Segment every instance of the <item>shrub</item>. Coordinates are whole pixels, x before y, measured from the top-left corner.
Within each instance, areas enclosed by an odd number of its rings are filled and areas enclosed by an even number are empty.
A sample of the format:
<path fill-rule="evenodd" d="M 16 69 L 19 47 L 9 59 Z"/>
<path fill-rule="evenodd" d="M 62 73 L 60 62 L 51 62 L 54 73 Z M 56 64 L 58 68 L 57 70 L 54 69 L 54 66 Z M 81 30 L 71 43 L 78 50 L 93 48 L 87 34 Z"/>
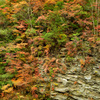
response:
<path fill-rule="evenodd" d="M 51 32 L 47 33 L 44 33 L 46 34 L 42 37 L 46 40 L 46 44 L 51 44 L 51 46 L 53 46 L 57 47 L 58 45 L 58 47 L 64 45 L 63 43 L 65 43 L 67 39 L 67 35 L 63 34 L 59 34 Z"/>

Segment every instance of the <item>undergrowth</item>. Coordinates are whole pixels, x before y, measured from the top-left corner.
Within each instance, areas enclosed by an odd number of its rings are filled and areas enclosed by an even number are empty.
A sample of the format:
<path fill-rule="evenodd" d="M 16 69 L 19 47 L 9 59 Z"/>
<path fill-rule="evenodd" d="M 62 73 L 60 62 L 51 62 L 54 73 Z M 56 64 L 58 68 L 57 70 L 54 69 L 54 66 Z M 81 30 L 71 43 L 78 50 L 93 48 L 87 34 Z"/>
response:
<path fill-rule="evenodd" d="M 51 100 L 50 93 L 53 88 L 50 85 L 54 77 L 59 73 L 65 74 L 66 68 L 60 61 L 61 56 L 57 57 L 62 48 L 65 48 L 66 53 L 65 51 L 62 55 L 66 58 L 66 62 L 72 62 L 76 55 L 81 55 L 85 57 L 85 61 L 84 62 L 81 58 L 79 60 L 81 64 L 82 71 L 85 70 L 84 66 L 88 66 L 90 64 L 94 64 L 93 60 L 92 58 L 88 56 L 93 56 L 91 51 L 95 51 L 97 45 L 98 48 L 100 37 L 99 39 L 100 33 L 100 29 L 99 22 L 100 24 L 98 17 L 100 16 L 97 4 L 96 5 L 92 7 L 89 1 L 83 0 L 85 1 L 79 0 L 36 0 L 7 0 L 4 2 L 5 1 L 0 2 L 0 20 L 0 34 L 0 89 L 0 94 L 1 94 L 0 98 L 7 99 L 6 95 L 7 95 L 9 100 L 10 100 L 10 98 L 13 100 L 19 100 L 23 98 L 27 100 L 27 98 L 31 100 L 42 100 L 46 99 L 47 100 Z M 47 83 L 47 87 L 45 87 L 49 90 L 43 95 L 42 94 L 38 92 L 40 82 L 45 80 L 41 75 L 39 68 L 39 67 L 42 63 L 44 71 L 43 72 L 45 75 L 50 77 L 50 82 Z M 41 60 L 39 59 L 43 57 L 46 60 Z M 52 55 L 54 56 L 51 60 Z M 94 10 L 94 8 L 96 9 L 98 10 Z M 93 12 L 89 11 L 93 10 Z M 55 58 L 58 57 L 59 59 Z"/>

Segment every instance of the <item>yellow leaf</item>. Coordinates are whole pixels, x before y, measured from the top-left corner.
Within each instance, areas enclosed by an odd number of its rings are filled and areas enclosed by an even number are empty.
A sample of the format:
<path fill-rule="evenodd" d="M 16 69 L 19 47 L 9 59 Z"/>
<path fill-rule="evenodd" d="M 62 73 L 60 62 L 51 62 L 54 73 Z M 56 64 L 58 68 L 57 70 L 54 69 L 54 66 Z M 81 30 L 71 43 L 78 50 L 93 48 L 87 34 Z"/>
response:
<path fill-rule="evenodd" d="M 44 3 L 51 4 L 55 4 L 56 2 L 55 1 L 57 0 L 46 0 L 46 2 Z"/>
<path fill-rule="evenodd" d="M 25 1 L 21 1 L 20 4 L 22 5 L 23 4 L 27 4 L 27 2 Z"/>
<path fill-rule="evenodd" d="M 7 89 L 7 88 L 11 85 L 9 84 L 5 85 L 0 89 L 3 90 Z"/>
<path fill-rule="evenodd" d="M 81 65 L 85 65 L 85 64 L 84 60 L 80 59 L 80 61 Z"/>
<path fill-rule="evenodd" d="M 64 1 L 62 0 L 46 0 L 45 3 L 50 4 L 54 4 L 58 1 Z"/>
<path fill-rule="evenodd" d="M 49 45 L 47 45 L 43 48 L 48 49 L 52 46 L 48 44 Z"/>
<path fill-rule="evenodd" d="M 24 98 L 23 94 L 22 96 L 21 94 L 20 98 Z"/>
<path fill-rule="evenodd" d="M 54 83 L 55 86 L 58 86 L 58 83 Z"/>
<path fill-rule="evenodd" d="M 8 88 L 9 89 L 2 91 L 8 93 L 9 93 L 13 91 L 13 87 L 12 87 Z"/>

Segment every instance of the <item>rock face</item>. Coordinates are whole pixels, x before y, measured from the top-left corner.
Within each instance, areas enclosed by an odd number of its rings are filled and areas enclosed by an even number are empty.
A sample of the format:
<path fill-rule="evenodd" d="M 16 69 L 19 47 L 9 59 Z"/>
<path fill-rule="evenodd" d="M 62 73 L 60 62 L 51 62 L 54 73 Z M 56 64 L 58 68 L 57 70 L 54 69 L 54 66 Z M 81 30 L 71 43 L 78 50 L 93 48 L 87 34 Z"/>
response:
<path fill-rule="evenodd" d="M 56 99 L 57 100 L 92 100 L 90 99 L 96 100 L 100 100 L 100 74 L 99 76 L 100 72 L 100 69 L 98 69 L 99 64 L 95 66 L 96 65 L 92 66 L 95 68 L 91 68 L 91 66 L 88 67 L 86 72 L 82 73 L 83 72 L 79 69 L 81 68 L 80 65 L 76 64 L 78 65 L 76 68 L 74 64 L 74 66 L 70 66 L 70 67 L 66 73 L 65 75 L 59 74 L 58 74 L 56 78 L 55 76 L 56 82 L 56 83 L 60 83 L 59 86 L 55 87 L 57 86 L 55 86 L 54 92 L 59 92 L 57 93 L 61 95 L 52 96 L 52 98 Z M 69 96 L 65 96 L 64 93 L 69 93 Z"/>
<path fill-rule="evenodd" d="M 55 87 L 54 91 L 57 92 L 63 95 L 63 96 L 62 99 L 60 99 L 59 94 L 58 96 L 56 95 L 57 100 L 84 100 L 90 100 L 87 98 L 93 98 L 93 100 L 100 100 L 100 77 L 92 76 L 92 75 L 88 77 L 89 76 L 77 75 L 65 75 L 65 76 L 60 74 L 58 78 L 60 77 L 61 81 L 62 80 L 66 78 L 67 81 L 66 84 L 63 84 L 63 80 L 62 83 L 57 87 Z M 66 98 L 67 99 L 65 99 L 65 95 L 62 94 L 65 94 L 63 93 L 68 93 L 70 94 L 69 98 L 67 95 Z M 51 97 L 54 98 L 55 98 L 55 96 Z M 58 81 L 57 81 L 58 83 L 60 82 Z M 97 80 L 99 81 L 96 81 Z"/>
<path fill-rule="evenodd" d="M 61 60 L 61 63 L 64 65 L 66 65 L 67 70 L 65 74 L 58 73 L 54 78 L 54 81 L 53 79 L 52 85 L 54 88 L 55 89 L 51 90 L 51 96 L 52 100 L 100 100 L 100 63 L 98 60 L 97 63 L 93 65 L 89 65 L 84 72 L 84 70 L 82 70 L 80 62 L 79 63 L 78 59 L 83 57 L 78 56 L 73 59 L 74 63 L 67 64 L 69 63 L 65 62 L 65 58 L 64 56 Z"/>

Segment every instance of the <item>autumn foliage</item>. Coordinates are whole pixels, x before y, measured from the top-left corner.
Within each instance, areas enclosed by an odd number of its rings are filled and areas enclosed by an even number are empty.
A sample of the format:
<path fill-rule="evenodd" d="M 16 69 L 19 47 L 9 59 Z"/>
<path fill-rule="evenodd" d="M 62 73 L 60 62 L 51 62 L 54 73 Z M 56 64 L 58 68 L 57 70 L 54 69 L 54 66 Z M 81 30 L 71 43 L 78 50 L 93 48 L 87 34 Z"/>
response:
<path fill-rule="evenodd" d="M 44 94 L 44 96 L 40 93 L 38 91 L 38 87 L 39 83 L 44 82 L 44 81 L 46 77 L 42 77 L 41 73 L 42 74 L 43 74 L 50 77 L 50 81 L 48 84 L 52 81 L 56 75 L 56 74 L 60 73 L 64 74 L 67 70 L 65 65 L 60 62 L 60 57 L 57 56 L 62 48 L 66 48 L 65 52 L 62 55 L 66 57 L 66 62 L 71 62 L 76 55 L 82 55 L 84 56 L 84 60 L 80 58 L 79 62 L 81 65 L 82 72 L 85 72 L 87 67 L 92 64 L 95 64 L 94 58 L 90 57 L 95 50 L 100 44 L 100 21 L 98 17 L 100 15 L 96 12 L 100 9 L 97 4 L 94 3 L 93 7 L 97 7 L 97 10 L 91 13 L 91 9 L 92 9 L 88 0 L 33 0 L 5 0 L 4 4 L 0 4 L 0 32 L 1 30 L 0 37 L 1 35 L 0 41 L 4 41 L 6 43 L 12 41 L 13 41 L 13 43 L 7 47 L 4 51 L 0 51 L 0 52 L 4 53 L 1 55 L 0 64 L 2 67 L 0 70 L 0 75 L 2 75 L 0 81 L 2 81 L 0 84 L 0 94 L 1 94 L 0 98 L 3 98 L 3 100 L 10 100 L 11 97 L 13 100 L 22 98 L 26 100 L 28 98 L 31 100 L 43 100 L 49 98 L 50 98 L 50 91 Z M 76 80 L 73 84 L 77 84 Z M 50 86 L 46 87 L 50 90 Z M 97 20 L 93 20 L 94 17 Z M 51 88 L 54 90 L 54 87 Z M 43 89 L 40 90 L 43 92 Z M 95 29 L 95 33 L 94 35 L 94 31 Z M 29 97 L 26 96 L 29 95 Z"/>

